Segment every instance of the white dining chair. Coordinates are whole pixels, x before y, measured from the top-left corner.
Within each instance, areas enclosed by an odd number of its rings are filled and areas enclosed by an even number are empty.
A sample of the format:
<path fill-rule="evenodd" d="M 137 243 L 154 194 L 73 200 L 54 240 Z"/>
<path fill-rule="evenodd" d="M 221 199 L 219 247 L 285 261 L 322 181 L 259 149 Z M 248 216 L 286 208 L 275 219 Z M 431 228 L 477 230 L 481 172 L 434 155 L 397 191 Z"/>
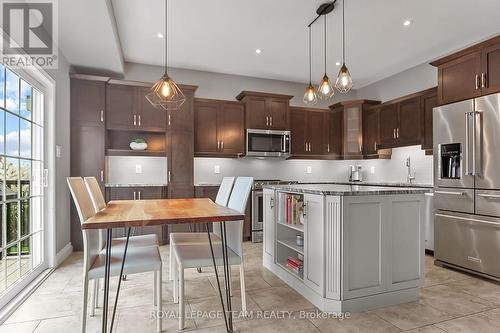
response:
<path fill-rule="evenodd" d="M 174 282 L 174 302 L 179 302 L 179 330 L 184 328 L 185 295 L 184 290 L 184 269 L 203 267 L 213 267 L 213 261 L 212 254 L 209 243 L 202 244 L 178 244 L 174 245 L 174 252 L 176 257 L 177 267 L 175 271 Z M 246 301 L 246 294 L 244 274 L 243 243 L 243 230 L 244 221 L 227 222 L 225 229 L 229 267 L 229 272 L 232 266 L 239 266 L 240 273 L 241 295 L 241 304 L 242 312 L 245 314 L 247 310 Z M 253 181 L 253 177 L 238 177 L 235 181 L 227 207 L 243 213 L 245 212 Z M 216 265 L 223 266 L 223 260 L 222 243 L 213 244 L 213 249 Z M 229 280 L 229 286 L 231 281 Z"/>
<path fill-rule="evenodd" d="M 89 284 L 91 280 L 95 284 L 98 279 L 104 278 L 105 274 L 105 251 L 100 247 L 99 230 L 82 230 L 84 251 L 83 298 L 81 333 L 85 333 L 86 329 L 87 310 Z M 162 264 L 160 255 L 157 247 L 151 246 L 147 247 L 128 248 L 123 270 L 124 274 L 132 274 L 148 272 L 153 272 L 158 277 L 154 280 L 158 283 L 153 286 L 156 297 L 156 310 L 159 314 L 162 310 L 162 291 L 161 284 Z M 81 224 L 96 214 L 91 198 L 84 181 L 81 177 L 68 177 L 67 181 Z M 112 248 L 111 255 L 110 276 L 119 276 L 123 257 L 124 248 Z M 157 315 L 157 331 L 161 333 L 161 316 Z"/>
<path fill-rule="evenodd" d="M 170 233 L 170 264 L 169 279 L 172 280 L 175 274 L 175 253 L 174 244 L 208 244 L 208 235 L 204 232 L 186 232 L 184 233 Z M 227 206 L 235 180 L 235 177 L 224 177 L 218 190 L 215 202 L 220 205 Z M 220 243 L 220 225 L 215 223 L 213 224 L 212 243 Z"/>

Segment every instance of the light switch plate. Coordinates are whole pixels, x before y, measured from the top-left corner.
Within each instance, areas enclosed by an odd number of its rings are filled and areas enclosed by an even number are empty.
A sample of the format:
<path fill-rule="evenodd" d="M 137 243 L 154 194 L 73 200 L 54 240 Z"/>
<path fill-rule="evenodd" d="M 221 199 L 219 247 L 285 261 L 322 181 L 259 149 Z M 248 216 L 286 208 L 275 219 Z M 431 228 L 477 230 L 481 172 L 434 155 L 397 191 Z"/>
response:
<path fill-rule="evenodd" d="M 312 167 L 311 166 L 307 166 L 306 171 L 307 174 L 311 174 L 312 172 Z"/>
<path fill-rule="evenodd" d="M 135 166 L 135 173 L 138 174 L 142 174 L 142 165 L 138 164 L 136 165 Z"/>
<path fill-rule="evenodd" d="M 59 158 L 62 156 L 62 146 L 60 145 L 56 145 L 56 157 Z"/>
<path fill-rule="evenodd" d="M 216 174 L 220 174 L 220 167 L 219 165 L 215 165 L 214 168 L 214 173 Z"/>

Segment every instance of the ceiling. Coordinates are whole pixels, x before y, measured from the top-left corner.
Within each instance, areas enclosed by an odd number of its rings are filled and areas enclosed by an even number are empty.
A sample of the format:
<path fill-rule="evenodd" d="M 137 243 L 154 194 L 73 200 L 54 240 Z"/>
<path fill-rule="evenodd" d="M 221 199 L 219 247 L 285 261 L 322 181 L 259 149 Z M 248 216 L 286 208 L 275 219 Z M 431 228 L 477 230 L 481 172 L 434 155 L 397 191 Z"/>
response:
<path fill-rule="evenodd" d="M 324 0 L 169 0 L 169 66 L 190 69 L 300 82 L 308 81 L 307 34 L 306 26 L 315 16 L 315 10 Z M 361 87 L 500 33 L 500 0 L 386 0 L 382 1 L 364 0 L 346 0 L 347 63 L 357 88 Z M 157 65 L 163 65 L 163 40 L 156 35 L 164 30 L 164 0 L 66 0 L 60 2 L 60 30 L 61 48 L 71 64 L 84 68 L 95 68 L 123 74 L 123 61 Z M 335 77 L 338 70 L 334 63 L 341 60 L 341 1 L 337 0 L 336 8 L 328 17 L 328 75 Z M 313 82 L 319 81 L 323 73 L 323 23 L 320 19 L 313 27 Z M 413 22 L 408 28 L 401 25 L 406 18 Z M 256 48 L 262 49 L 260 56 L 255 53 Z"/>

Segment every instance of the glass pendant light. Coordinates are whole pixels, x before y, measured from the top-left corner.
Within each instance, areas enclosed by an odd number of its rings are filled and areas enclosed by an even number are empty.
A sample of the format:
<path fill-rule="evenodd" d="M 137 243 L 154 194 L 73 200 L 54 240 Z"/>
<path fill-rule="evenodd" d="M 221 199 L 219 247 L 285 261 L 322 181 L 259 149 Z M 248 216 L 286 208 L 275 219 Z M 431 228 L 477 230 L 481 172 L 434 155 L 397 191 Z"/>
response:
<path fill-rule="evenodd" d="M 317 95 L 314 87 L 312 84 L 311 80 L 312 70 L 311 43 L 311 26 L 309 26 L 309 84 L 307 87 L 303 98 L 303 102 L 306 104 L 315 104 L 317 101 Z"/>
<path fill-rule="evenodd" d="M 342 28 L 343 38 L 342 36 L 343 43 L 342 48 L 343 46 L 343 64 L 339 72 L 335 85 L 336 89 L 341 93 L 346 93 L 350 91 L 353 85 L 352 78 L 348 69 L 345 63 L 345 6 L 345 0 L 343 0 L 342 7 L 343 13 L 342 24 Z"/>
<path fill-rule="evenodd" d="M 324 58 L 325 72 L 323 77 L 319 84 L 318 91 L 318 95 L 320 98 L 325 100 L 328 99 L 334 95 L 334 90 L 331 83 L 329 78 L 326 73 L 327 69 L 327 30 L 326 15 L 324 15 L 324 39 L 325 37 L 324 44 Z"/>
<path fill-rule="evenodd" d="M 168 24 L 168 0 L 165 0 L 165 35 L 164 33 L 165 43 L 164 68 L 165 71 L 163 75 L 152 87 L 150 92 L 146 96 L 147 100 L 156 108 L 162 108 L 166 110 L 176 110 L 180 108 L 186 99 L 180 88 L 178 86 L 169 76 L 167 72 L 168 56 L 168 42 L 167 40 L 168 36 L 167 32 Z"/>

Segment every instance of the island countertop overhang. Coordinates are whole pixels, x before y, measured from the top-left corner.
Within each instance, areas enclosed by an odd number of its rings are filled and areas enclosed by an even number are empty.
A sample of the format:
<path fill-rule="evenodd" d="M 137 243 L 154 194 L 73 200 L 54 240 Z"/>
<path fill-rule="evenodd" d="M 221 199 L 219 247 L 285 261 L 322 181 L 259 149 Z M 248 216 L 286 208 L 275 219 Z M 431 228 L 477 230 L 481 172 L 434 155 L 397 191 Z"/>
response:
<path fill-rule="evenodd" d="M 269 189 L 281 191 L 288 191 L 292 192 L 322 195 L 345 196 L 377 195 L 389 195 L 412 194 L 422 194 L 433 191 L 427 188 L 407 187 L 397 187 L 377 186 L 355 185 L 325 184 L 298 184 L 296 185 L 266 185 L 262 187 L 265 189 Z"/>

